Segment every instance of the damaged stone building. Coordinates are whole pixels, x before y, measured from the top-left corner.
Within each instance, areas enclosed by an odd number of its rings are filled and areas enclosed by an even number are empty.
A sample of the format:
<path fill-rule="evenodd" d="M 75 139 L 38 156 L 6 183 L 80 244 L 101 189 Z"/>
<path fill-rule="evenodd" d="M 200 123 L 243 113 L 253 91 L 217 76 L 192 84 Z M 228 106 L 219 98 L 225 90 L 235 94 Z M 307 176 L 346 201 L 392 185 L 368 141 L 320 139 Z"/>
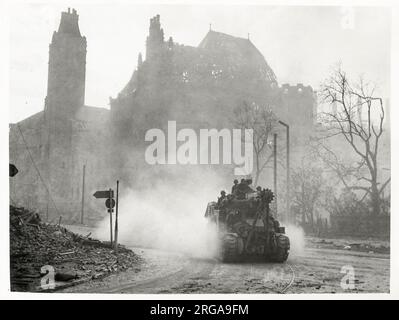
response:
<path fill-rule="evenodd" d="M 118 144 L 125 144 L 127 149 L 137 148 L 144 143 L 145 132 L 151 128 L 160 128 L 167 132 L 167 120 L 176 120 L 178 128 L 190 128 L 197 131 L 202 128 L 232 128 L 234 124 L 234 110 L 245 103 L 271 107 L 279 119 L 290 124 L 292 145 L 297 145 L 306 138 L 313 129 L 316 107 L 315 93 L 311 87 L 300 84 L 292 86 L 288 84 L 279 85 L 275 74 L 261 53 L 248 38 L 241 38 L 210 30 L 197 47 L 179 44 L 170 37 L 166 39 L 161 24 L 159 14 L 150 20 L 149 34 L 147 35 L 145 60 L 139 53 L 137 66 L 127 84 L 115 99 L 110 99 L 111 117 L 117 129 Z M 137 163 L 137 159 L 129 154 L 122 162 L 131 170 Z M 280 144 L 284 144 L 285 131 L 282 127 Z M 142 156 L 142 163 L 136 167 L 139 172 L 145 164 Z"/>
<path fill-rule="evenodd" d="M 85 184 L 87 188 L 85 192 L 85 221 L 89 222 L 97 216 L 96 204 L 90 199 L 92 186 L 101 186 L 102 180 L 98 178 L 103 176 L 104 184 L 107 179 L 106 165 L 104 159 L 98 158 L 93 158 L 92 154 L 101 154 L 109 143 L 109 137 L 103 133 L 109 119 L 109 110 L 85 105 L 86 38 L 80 34 L 78 22 L 79 17 L 76 10 L 69 10 L 62 13 L 58 31 L 54 31 L 49 48 L 48 76 L 47 93 L 44 104 L 44 110 L 10 126 L 9 146 L 10 162 L 16 165 L 20 172 L 10 182 L 10 198 L 11 204 L 17 205 L 36 210 L 45 218 L 57 220 L 60 215 L 65 220 L 79 221 L 82 209 L 83 170 L 85 171 Z"/>
<path fill-rule="evenodd" d="M 85 86 L 86 38 L 80 34 L 76 10 L 62 12 L 58 31 L 54 32 L 49 53 L 48 87 L 44 110 L 18 123 L 10 125 L 10 162 L 15 164 L 21 172 L 10 183 L 10 200 L 16 204 L 35 209 L 50 218 L 62 215 L 66 220 L 79 221 L 81 213 L 83 196 L 86 221 L 99 219 L 105 210 L 91 199 L 94 190 L 109 187 L 110 183 L 114 183 L 116 171 L 128 173 L 132 165 L 129 161 L 132 157 L 124 151 L 144 144 L 145 131 L 151 128 L 165 128 L 168 120 L 175 120 L 179 126 L 196 129 L 232 127 L 231 118 L 234 108 L 244 103 L 269 104 L 278 117 L 290 125 L 294 140 L 306 137 L 313 128 L 316 109 L 315 95 L 311 87 L 300 84 L 293 86 L 287 84 L 279 85 L 276 76 L 261 53 L 250 40 L 210 30 L 197 47 L 179 44 L 170 37 L 166 40 L 158 15 L 150 19 L 149 33 L 147 37 L 145 59 L 139 53 L 137 66 L 130 80 L 117 96 L 110 100 L 111 110 L 84 105 Z M 85 165 L 85 189 L 83 193 L 83 169 Z"/>
<path fill-rule="evenodd" d="M 150 20 L 149 34 L 146 43 L 146 56 L 144 62 L 140 52 L 137 67 L 128 83 L 115 99 L 111 99 L 111 116 L 116 121 L 124 120 L 129 130 L 133 120 L 140 124 L 147 117 L 152 123 L 159 119 L 164 123 L 164 119 L 174 119 L 178 122 L 189 123 L 195 127 L 199 124 L 208 127 L 229 127 L 230 117 L 233 109 L 243 103 L 256 103 L 260 105 L 271 104 L 278 117 L 293 125 L 298 130 L 312 129 L 316 107 L 314 93 L 311 87 L 300 84 L 293 86 L 285 84 L 279 87 L 276 76 L 261 53 L 249 39 L 240 38 L 211 30 L 206 35 L 199 45 L 195 47 L 178 44 L 170 37 L 166 41 L 160 22 L 159 14 Z M 126 134 L 130 137 L 131 133 L 125 130 Z"/>

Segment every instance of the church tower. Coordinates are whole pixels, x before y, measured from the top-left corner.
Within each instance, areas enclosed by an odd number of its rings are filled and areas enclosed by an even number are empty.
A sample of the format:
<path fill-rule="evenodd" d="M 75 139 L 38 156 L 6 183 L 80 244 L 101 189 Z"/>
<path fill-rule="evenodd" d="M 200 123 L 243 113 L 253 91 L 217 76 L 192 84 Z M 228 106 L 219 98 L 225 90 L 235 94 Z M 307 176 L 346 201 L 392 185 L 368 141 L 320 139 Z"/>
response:
<path fill-rule="evenodd" d="M 50 111 L 51 117 L 62 118 L 72 118 L 77 110 L 84 105 L 85 91 L 86 42 L 86 38 L 80 34 L 78 22 L 79 17 L 75 9 L 70 10 L 69 7 L 67 12 L 62 12 L 60 25 L 58 31 L 54 31 L 49 50 L 48 78 L 47 95 L 45 103 L 45 110 Z"/>
<path fill-rule="evenodd" d="M 81 35 L 78 23 L 78 15 L 75 9 L 68 9 L 68 12 L 62 12 L 58 31 L 54 31 L 49 48 L 48 83 L 47 88 L 47 96 L 45 100 L 45 128 L 44 146 L 46 169 L 45 174 L 49 191 L 47 203 L 56 202 L 59 212 L 68 212 L 77 184 L 73 177 L 78 165 L 81 169 L 81 164 L 76 162 L 77 147 L 80 136 L 76 129 L 77 119 L 77 112 L 84 107 L 85 89 L 86 43 L 86 38 Z"/>
<path fill-rule="evenodd" d="M 160 15 L 156 15 L 156 16 L 150 19 L 149 35 L 148 36 L 146 42 L 146 60 L 151 60 L 158 57 L 161 54 L 161 50 L 164 44 L 164 32 L 162 28 L 161 29 L 160 19 Z"/>

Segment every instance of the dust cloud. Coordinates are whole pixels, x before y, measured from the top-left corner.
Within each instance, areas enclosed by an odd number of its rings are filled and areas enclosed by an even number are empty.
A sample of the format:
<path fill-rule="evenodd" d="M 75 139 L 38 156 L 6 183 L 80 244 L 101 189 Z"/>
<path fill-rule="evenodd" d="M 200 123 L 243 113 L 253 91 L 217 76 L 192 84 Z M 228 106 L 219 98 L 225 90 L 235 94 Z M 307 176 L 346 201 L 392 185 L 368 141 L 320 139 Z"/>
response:
<path fill-rule="evenodd" d="M 294 224 L 289 224 L 287 225 L 286 226 L 286 233 L 290 240 L 290 257 L 302 255 L 304 254 L 305 246 L 305 234 L 303 229 L 299 226 L 293 225 Z"/>
<path fill-rule="evenodd" d="M 120 198 L 119 211 L 119 233 L 118 242 L 128 246 L 146 247 L 178 252 L 201 258 L 209 258 L 214 255 L 216 248 L 216 236 L 215 229 L 210 226 L 204 216 L 208 202 L 216 200 L 224 183 L 212 173 L 205 170 L 198 171 L 190 170 L 191 174 L 184 179 L 161 179 L 152 183 L 153 187 L 142 189 L 136 188 L 125 191 L 124 196 Z M 109 216 L 101 222 L 94 236 L 109 241 Z"/>

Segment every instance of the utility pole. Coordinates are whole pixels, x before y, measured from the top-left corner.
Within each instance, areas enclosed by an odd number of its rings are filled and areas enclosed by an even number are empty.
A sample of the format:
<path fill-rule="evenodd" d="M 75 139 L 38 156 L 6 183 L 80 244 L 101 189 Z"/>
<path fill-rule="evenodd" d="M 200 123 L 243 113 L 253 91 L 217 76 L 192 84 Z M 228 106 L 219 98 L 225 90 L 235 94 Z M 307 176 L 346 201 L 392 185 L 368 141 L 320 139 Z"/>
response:
<path fill-rule="evenodd" d="M 84 203 L 85 197 L 84 199 L 85 191 L 85 171 L 86 165 L 83 165 L 83 171 L 82 188 L 82 195 L 81 212 L 81 224 L 84 224 Z"/>
<path fill-rule="evenodd" d="M 290 221 L 292 217 L 291 218 L 290 201 L 290 135 L 289 126 L 287 126 L 286 146 L 287 150 L 286 162 L 287 170 L 287 178 L 286 176 L 287 184 L 287 200 L 286 198 L 287 204 L 287 209 L 288 221 Z"/>
<path fill-rule="evenodd" d="M 286 179 L 287 183 L 286 188 L 286 193 L 287 220 L 288 222 L 291 218 L 290 207 L 290 133 L 289 126 L 288 124 L 283 122 L 284 121 L 280 121 L 278 122 L 286 128 Z"/>
<path fill-rule="evenodd" d="M 273 176 L 274 189 L 273 191 L 275 196 L 275 200 L 276 216 L 277 214 L 277 133 L 274 133 L 273 150 L 273 156 L 274 164 L 273 169 L 274 167 Z"/>

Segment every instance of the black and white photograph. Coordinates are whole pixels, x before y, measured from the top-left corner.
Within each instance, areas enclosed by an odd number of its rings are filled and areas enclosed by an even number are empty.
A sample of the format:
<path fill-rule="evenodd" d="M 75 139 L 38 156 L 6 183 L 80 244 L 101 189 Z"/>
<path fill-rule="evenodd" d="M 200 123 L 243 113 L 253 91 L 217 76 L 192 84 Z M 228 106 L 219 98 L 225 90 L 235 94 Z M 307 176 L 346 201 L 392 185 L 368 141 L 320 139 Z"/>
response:
<path fill-rule="evenodd" d="M 392 236 L 399 231 L 390 216 L 394 176 L 391 181 L 391 147 L 396 143 L 391 109 L 395 102 L 393 62 L 394 10 L 388 3 L 378 3 L 289 2 L 221 3 L 96 1 L 7 1 L 3 2 L 6 66 L 2 142 L 10 160 L 8 182 L 2 177 L 4 243 L 9 242 L 3 262 L 6 292 L 11 295 L 20 293 L 70 296 L 102 294 L 141 296 L 146 295 L 187 297 L 194 294 L 225 296 L 236 294 L 246 299 L 256 295 L 302 296 L 335 295 L 360 296 L 397 294 L 392 275 L 398 265 Z M 243 305 L 223 306 L 212 311 L 239 316 L 249 311 Z M 164 314 L 160 306 L 150 314 Z"/>

